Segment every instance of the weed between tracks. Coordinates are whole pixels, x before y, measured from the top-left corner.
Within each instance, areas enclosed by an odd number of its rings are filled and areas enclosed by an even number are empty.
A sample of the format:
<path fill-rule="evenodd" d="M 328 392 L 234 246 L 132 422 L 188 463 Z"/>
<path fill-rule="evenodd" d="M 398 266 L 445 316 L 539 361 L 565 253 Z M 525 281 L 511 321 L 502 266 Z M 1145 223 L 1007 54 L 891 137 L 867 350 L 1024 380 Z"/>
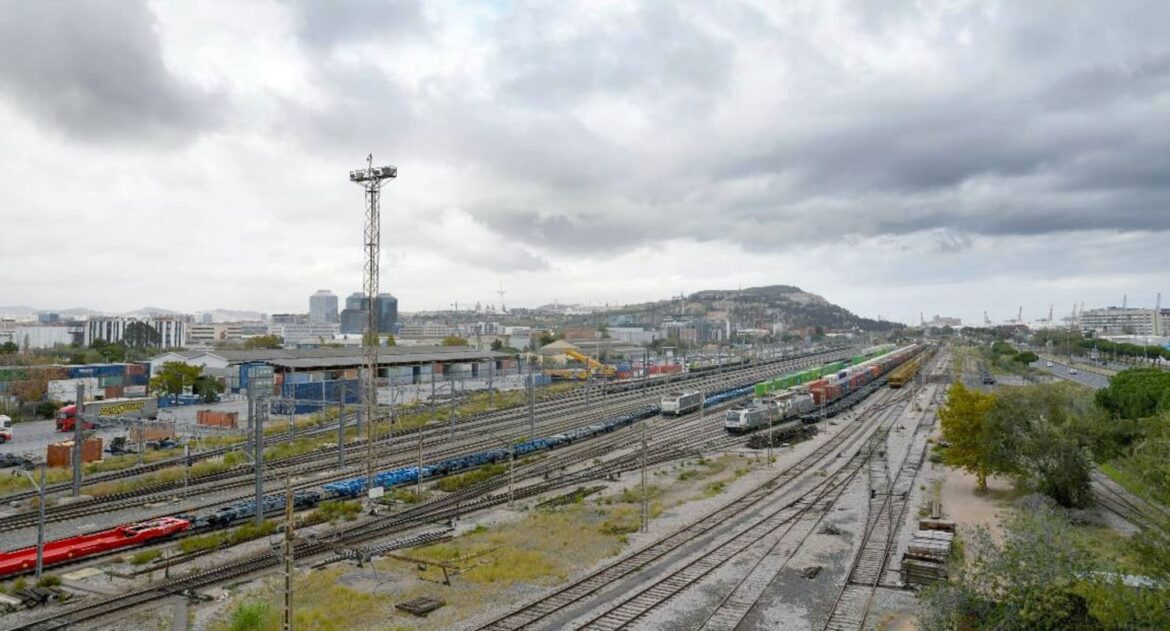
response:
<path fill-rule="evenodd" d="M 337 567 L 300 575 L 296 582 L 297 601 L 296 626 L 315 629 L 406 628 L 426 630 L 456 628 L 470 618 L 507 603 L 520 602 L 543 588 L 561 583 L 574 574 L 620 552 L 640 525 L 642 495 L 636 476 L 626 478 L 624 487 L 554 508 L 509 514 L 516 519 L 492 526 L 479 526 L 453 540 L 400 552 L 404 556 L 428 562 L 420 571 L 418 563 L 386 558 L 376 559 L 373 568 Z M 727 487 L 751 468 L 748 457 L 727 456 L 719 458 L 692 460 L 654 470 L 647 492 L 652 517 Z M 222 615 L 223 619 L 210 627 L 215 631 L 274 631 L 279 628 L 280 606 L 279 577 L 272 576 L 260 590 Z M 393 605 L 422 596 L 440 598 L 448 604 L 422 620 L 395 610 Z M 451 586 L 442 585 L 443 569 L 430 563 L 450 563 Z"/>

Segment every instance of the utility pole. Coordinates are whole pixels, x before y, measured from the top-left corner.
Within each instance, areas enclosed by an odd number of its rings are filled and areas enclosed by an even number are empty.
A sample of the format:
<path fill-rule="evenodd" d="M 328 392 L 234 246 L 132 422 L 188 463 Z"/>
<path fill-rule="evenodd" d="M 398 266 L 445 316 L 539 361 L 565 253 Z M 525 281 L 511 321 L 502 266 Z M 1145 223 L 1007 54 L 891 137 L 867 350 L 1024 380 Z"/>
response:
<path fill-rule="evenodd" d="M 342 382 L 339 386 L 338 417 L 338 469 L 341 470 L 345 467 L 345 452 L 344 448 L 345 442 L 345 386 Z"/>
<path fill-rule="evenodd" d="M 640 457 L 641 479 L 641 532 L 648 532 L 648 521 L 649 515 L 647 491 L 647 438 L 646 433 L 648 420 L 641 420 L 640 425 L 641 450 Z"/>
<path fill-rule="evenodd" d="M 283 557 L 284 573 L 283 631 L 293 631 L 293 570 L 295 549 L 294 542 L 293 497 L 291 482 L 291 466 L 286 472 L 285 523 L 285 531 Z"/>
<path fill-rule="evenodd" d="M 368 312 L 366 332 L 363 338 L 365 381 L 363 391 L 365 400 L 367 455 L 367 491 L 372 492 L 374 483 L 374 461 L 373 456 L 374 422 L 377 417 L 377 373 L 380 335 L 378 302 L 380 245 L 380 190 L 387 180 L 397 178 L 397 168 L 393 166 L 374 167 L 372 153 L 367 158 L 367 168 L 349 172 L 349 180 L 363 187 L 365 195 L 364 247 L 365 255 L 363 270 L 364 289 Z"/>
<path fill-rule="evenodd" d="M 258 528 L 262 525 L 264 518 L 262 507 L 263 493 L 264 469 L 263 427 L 267 409 L 266 402 L 258 398 L 255 392 L 251 392 L 250 396 L 254 399 L 253 440 L 254 490 L 256 507 L 254 522 Z"/>
<path fill-rule="evenodd" d="M 85 390 L 84 384 L 78 382 L 76 390 L 76 400 L 74 420 L 74 433 L 72 453 L 72 497 L 79 497 L 81 491 L 82 469 L 82 450 L 84 418 L 83 413 Z"/>
<path fill-rule="evenodd" d="M 453 373 L 451 378 L 448 382 L 450 393 L 449 431 L 449 435 L 453 441 L 454 435 L 456 411 L 456 396 L 454 375 Z"/>
<path fill-rule="evenodd" d="M 530 360 L 528 368 L 528 391 L 529 395 L 528 406 L 530 433 L 530 438 L 535 437 L 535 385 L 534 381 L 532 361 Z"/>
<path fill-rule="evenodd" d="M 416 486 L 416 497 L 421 499 L 421 487 L 423 460 L 423 432 L 421 427 L 416 428 L 417 442 L 417 463 Z"/>

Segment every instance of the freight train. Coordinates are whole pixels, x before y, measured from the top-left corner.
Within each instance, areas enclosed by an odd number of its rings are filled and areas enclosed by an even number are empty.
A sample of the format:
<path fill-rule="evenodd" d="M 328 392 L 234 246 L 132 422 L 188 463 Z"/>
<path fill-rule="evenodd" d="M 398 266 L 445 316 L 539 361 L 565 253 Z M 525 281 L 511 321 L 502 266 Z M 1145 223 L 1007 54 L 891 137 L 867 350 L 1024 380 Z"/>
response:
<path fill-rule="evenodd" d="M 660 407 L 662 414 L 667 415 L 680 416 L 698 410 L 703 402 L 704 398 L 702 393 L 698 391 L 686 391 L 684 392 L 672 392 L 663 396 L 660 402 Z"/>
<path fill-rule="evenodd" d="M 788 374 L 756 385 L 754 389 L 756 397 L 751 403 L 726 411 L 723 427 L 729 434 L 742 434 L 770 426 L 773 430 L 783 432 L 801 423 L 800 418 L 819 406 L 827 405 L 865 386 L 916 354 L 919 349 L 917 344 L 894 350 L 892 346 L 874 347 L 851 359 Z"/>
<path fill-rule="evenodd" d="M 161 517 L 151 520 L 123 525 L 105 531 L 46 542 L 43 551 L 43 563 L 45 567 L 113 551 L 139 546 L 168 539 L 191 528 L 190 520 L 172 517 Z M 0 578 L 35 570 L 36 546 L 0 553 Z"/>

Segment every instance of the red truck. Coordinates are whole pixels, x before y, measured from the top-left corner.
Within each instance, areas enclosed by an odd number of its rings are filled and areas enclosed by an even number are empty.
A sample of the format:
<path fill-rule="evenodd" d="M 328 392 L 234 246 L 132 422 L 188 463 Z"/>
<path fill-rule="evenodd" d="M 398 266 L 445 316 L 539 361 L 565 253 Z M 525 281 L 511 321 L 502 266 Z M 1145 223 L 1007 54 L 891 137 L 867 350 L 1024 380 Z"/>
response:
<path fill-rule="evenodd" d="M 83 412 L 85 419 L 83 429 L 94 429 L 96 425 L 93 420 L 103 417 L 118 417 L 133 416 L 141 418 L 152 418 L 156 416 L 158 408 L 157 398 L 149 397 L 114 399 L 88 402 L 84 404 Z M 58 411 L 56 418 L 56 426 L 58 432 L 74 432 L 76 417 L 76 407 L 73 403 L 62 407 Z"/>

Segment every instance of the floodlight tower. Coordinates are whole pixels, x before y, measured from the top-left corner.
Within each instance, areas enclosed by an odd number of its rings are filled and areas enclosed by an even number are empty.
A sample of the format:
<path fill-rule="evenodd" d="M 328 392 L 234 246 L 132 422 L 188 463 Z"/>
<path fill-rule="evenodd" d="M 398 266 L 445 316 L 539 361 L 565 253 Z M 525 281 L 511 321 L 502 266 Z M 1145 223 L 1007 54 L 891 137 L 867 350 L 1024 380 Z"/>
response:
<path fill-rule="evenodd" d="M 374 167 L 371 153 L 367 158 L 367 168 L 349 172 L 350 181 L 362 186 L 365 192 L 365 215 L 364 244 L 366 257 L 363 270 L 363 283 L 368 310 L 367 329 L 363 339 L 365 374 L 363 391 L 365 402 L 368 477 L 367 490 L 373 489 L 373 427 L 377 406 L 377 373 L 379 338 L 379 315 L 377 307 L 379 285 L 380 229 L 380 189 L 387 180 L 397 178 L 397 168 L 393 166 Z"/>

